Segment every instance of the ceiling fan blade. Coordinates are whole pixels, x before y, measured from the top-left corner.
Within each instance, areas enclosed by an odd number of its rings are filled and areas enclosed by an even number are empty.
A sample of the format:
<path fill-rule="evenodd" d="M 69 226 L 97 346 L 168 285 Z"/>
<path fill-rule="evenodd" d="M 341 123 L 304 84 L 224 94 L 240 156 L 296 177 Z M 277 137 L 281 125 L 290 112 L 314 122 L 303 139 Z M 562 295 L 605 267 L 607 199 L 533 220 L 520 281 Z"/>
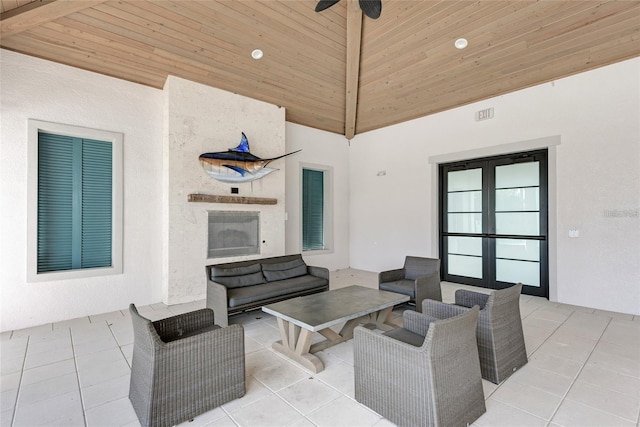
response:
<path fill-rule="evenodd" d="M 370 18 L 375 19 L 379 18 L 381 14 L 382 6 L 381 0 L 359 0 L 360 7 L 365 15 Z"/>
<path fill-rule="evenodd" d="M 315 10 L 316 12 L 320 12 L 332 6 L 340 1 L 341 0 L 319 0 L 316 6 Z"/>

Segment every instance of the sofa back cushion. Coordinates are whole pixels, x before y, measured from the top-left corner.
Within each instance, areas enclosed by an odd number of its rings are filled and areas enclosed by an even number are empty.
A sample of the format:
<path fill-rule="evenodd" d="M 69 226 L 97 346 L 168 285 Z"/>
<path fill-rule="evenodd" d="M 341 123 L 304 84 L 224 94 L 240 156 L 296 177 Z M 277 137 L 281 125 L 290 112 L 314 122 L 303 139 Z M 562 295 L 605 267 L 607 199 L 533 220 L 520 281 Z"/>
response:
<path fill-rule="evenodd" d="M 290 261 L 275 263 L 262 264 L 262 271 L 264 276 L 268 282 L 287 279 L 295 277 L 302 276 L 307 274 L 307 266 L 302 259 L 295 259 Z"/>
<path fill-rule="evenodd" d="M 261 270 L 260 263 L 238 267 L 228 267 L 228 268 L 213 266 L 211 269 L 211 280 L 222 284 L 228 288 L 236 288 L 261 284 L 266 282 Z"/>

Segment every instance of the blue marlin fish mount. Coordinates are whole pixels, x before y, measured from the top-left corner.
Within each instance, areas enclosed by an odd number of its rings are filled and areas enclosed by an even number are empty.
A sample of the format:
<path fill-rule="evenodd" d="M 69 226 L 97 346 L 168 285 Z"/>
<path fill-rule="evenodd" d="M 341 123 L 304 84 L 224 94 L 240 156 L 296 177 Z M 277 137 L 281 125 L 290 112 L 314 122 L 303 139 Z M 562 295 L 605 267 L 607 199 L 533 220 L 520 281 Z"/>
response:
<path fill-rule="evenodd" d="M 200 155 L 199 160 L 202 167 L 211 177 L 219 181 L 227 183 L 238 183 L 249 182 L 261 178 L 278 169 L 265 167 L 270 163 L 275 160 L 297 153 L 302 150 L 296 151 L 276 157 L 267 159 L 262 159 L 250 153 L 249 143 L 246 135 L 242 133 L 241 142 L 237 147 L 220 152 L 206 153 Z"/>

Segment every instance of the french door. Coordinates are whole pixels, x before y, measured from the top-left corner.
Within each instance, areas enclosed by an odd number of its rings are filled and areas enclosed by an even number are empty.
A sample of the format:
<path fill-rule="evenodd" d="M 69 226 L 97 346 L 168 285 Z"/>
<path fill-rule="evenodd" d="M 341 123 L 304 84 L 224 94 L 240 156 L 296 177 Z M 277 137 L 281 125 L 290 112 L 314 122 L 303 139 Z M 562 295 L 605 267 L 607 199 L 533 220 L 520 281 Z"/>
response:
<path fill-rule="evenodd" d="M 543 150 L 440 165 L 440 249 L 442 264 L 443 280 L 495 289 L 505 288 L 515 283 L 522 283 L 524 294 L 548 297 L 548 260 L 547 237 L 548 208 L 547 183 L 547 152 Z"/>

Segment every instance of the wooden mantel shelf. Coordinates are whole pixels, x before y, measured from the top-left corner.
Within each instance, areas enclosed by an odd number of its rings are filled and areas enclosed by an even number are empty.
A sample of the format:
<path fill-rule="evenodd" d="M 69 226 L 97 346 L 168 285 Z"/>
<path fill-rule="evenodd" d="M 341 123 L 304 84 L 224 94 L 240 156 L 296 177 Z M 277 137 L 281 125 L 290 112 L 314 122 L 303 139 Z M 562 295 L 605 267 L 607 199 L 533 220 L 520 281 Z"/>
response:
<path fill-rule="evenodd" d="M 188 202 L 217 203 L 251 204 L 273 205 L 277 204 L 277 199 L 273 198 L 250 197 L 234 196 L 213 195 L 203 194 L 188 194 Z"/>

